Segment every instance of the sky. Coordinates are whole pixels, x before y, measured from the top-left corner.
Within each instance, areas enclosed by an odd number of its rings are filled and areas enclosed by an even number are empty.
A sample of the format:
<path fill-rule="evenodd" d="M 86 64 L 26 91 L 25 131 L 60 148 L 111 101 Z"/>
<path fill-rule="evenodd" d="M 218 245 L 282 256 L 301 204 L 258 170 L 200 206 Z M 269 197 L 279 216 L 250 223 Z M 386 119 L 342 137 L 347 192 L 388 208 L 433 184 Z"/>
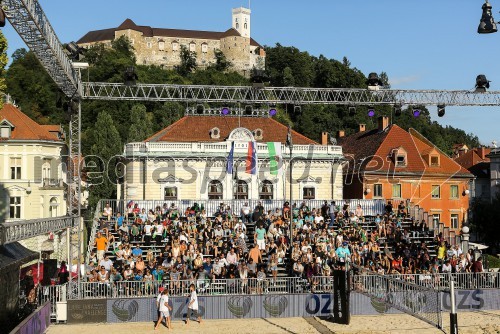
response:
<path fill-rule="evenodd" d="M 251 36 L 261 44 L 294 46 L 311 54 L 341 60 L 345 55 L 353 66 L 365 73 L 386 71 L 393 88 L 414 89 L 473 90 L 477 74 L 485 74 L 491 82 L 490 90 L 500 92 L 500 32 L 484 35 L 476 34 L 481 15 L 482 0 L 397 0 L 359 0 L 355 1 L 335 0 L 251 0 L 182 0 L 145 0 L 140 2 L 129 0 L 87 0 L 83 1 L 65 0 L 38 0 L 62 43 L 76 41 L 88 31 L 116 27 L 128 17 L 137 24 L 163 28 L 218 31 L 224 31 L 231 27 L 231 9 L 240 6 L 251 7 Z M 493 140 L 500 142 L 500 106 L 494 107 L 447 107 L 445 117 L 437 118 L 435 107 L 429 107 L 434 120 L 445 126 L 450 125 L 477 135 L 483 145 L 490 145 Z M 9 56 L 18 48 L 26 46 L 8 23 L 3 30 L 9 42 Z M 490 0 L 496 21 L 500 20 L 500 0 Z"/>

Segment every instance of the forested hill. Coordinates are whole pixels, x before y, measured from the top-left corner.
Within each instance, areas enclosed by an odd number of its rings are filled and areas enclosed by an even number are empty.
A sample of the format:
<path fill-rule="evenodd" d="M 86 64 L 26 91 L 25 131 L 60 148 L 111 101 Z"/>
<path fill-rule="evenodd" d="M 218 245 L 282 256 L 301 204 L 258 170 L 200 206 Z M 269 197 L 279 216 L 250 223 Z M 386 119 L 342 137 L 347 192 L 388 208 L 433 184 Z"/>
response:
<path fill-rule="evenodd" d="M 92 101 L 83 101 L 83 154 L 101 151 L 100 145 L 109 145 L 109 140 L 116 141 L 116 146 L 110 150 L 121 152 L 123 143 L 131 141 L 139 141 L 170 124 L 182 116 L 186 107 L 186 103 L 172 103 Z M 366 75 L 351 65 L 345 57 L 342 61 L 327 58 L 323 56 L 315 57 L 294 47 L 285 47 L 278 44 L 267 48 L 266 70 L 272 86 L 360 88 L 366 87 Z M 27 115 L 43 124 L 54 123 L 66 124 L 68 120 L 64 108 L 64 98 L 32 53 L 20 48 L 13 53 L 13 61 L 6 74 L 7 91 Z M 278 120 L 284 123 L 291 123 L 294 129 L 319 142 L 321 131 L 327 131 L 333 134 L 343 128 L 347 134 L 357 131 L 359 123 L 367 124 L 368 129 L 375 127 L 376 120 L 368 117 L 366 107 L 358 107 L 355 116 L 349 116 L 348 106 L 313 105 L 301 107 L 300 113 L 291 106 L 279 106 Z M 229 63 L 221 53 L 217 54 L 217 63 L 207 70 L 196 70 L 192 55 L 186 49 L 182 53 L 183 63 L 174 70 L 165 70 L 155 66 L 136 66 L 140 82 L 149 83 L 164 83 L 216 85 L 250 85 L 249 80 L 232 71 Z M 421 106 L 422 114 L 417 119 L 406 109 L 400 117 L 393 117 L 393 112 L 390 106 L 376 108 L 377 115 L 391 115 L 392 122 L 406 129 L 413 127 L 446 152 L 451 154 L 452 144 L 465 143 L 471 147 L 480 145 L 477 136 L 452 127 L 444 127 L 430 120 L 430 112 Z M 84 80 L 112 82 L 123 82 L 123 74 L 126 67 L 135 64 L 133 52 L 126 39 L 118 39 L 113 42 L 112 48 L 97 47 L 88 51 L 84 59 L 92 65 L 88 74 L 83 72 Z M 103 128 L 110 134 L 111 138 L 100 138 Z M 382 80 L 388 82 L 388 77 L 385 73 L 381 73 Z"/>

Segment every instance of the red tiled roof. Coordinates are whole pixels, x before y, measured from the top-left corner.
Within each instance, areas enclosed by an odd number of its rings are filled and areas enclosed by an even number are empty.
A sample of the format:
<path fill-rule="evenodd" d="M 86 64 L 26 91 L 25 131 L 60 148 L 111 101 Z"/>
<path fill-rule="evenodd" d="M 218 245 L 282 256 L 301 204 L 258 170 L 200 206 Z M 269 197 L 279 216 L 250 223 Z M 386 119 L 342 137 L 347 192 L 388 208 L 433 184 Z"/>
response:
<path fill-rule="evenodd" d="M 354 168 L 354 165 L 365 159 L 371 159 L 375 154 L 378 148 L 382 144 L 388 133 L 387 131 L 380 131 L 377 129 L 365 132 L 358 132 L 349 136 L 338 138 L 338 144 L 342 147 L 344 154 L 350 161 L 348 165 L 350 169 Z"/>
<path fill-rule="evenodd" d="M 422 160 L 425 166 L 425 172 L 428 174 L 452 174 L 450 175 L 460 174 L 472 176 L 468 170 L 464 168 L 459 164 L 440 150 L 426 138 L 414 129 L 410 129 L 410 135 L 414 139 L 415 145 L 422 156 L 424 151 L 430 148 L 434 148 L 438 152 L 440 156 L 439 162 L 439 166 L 435 166 L 429 165 L 426 160 Z"/>
<path fill-rule="evenodd" d="M 285 143 L 288 131 L 288 127 L 271 118 L 259 117 L 242 117 L 204 116 L 186 116 L 150 137 L 145 141 L 154 142 L 219 142 L 224 141 L 235 128 L 241 127 L 246 128 L 251 131 L 258 129 L 262 129 L 262 138 L 257 142 L 278 142 Z M 313 144 L 318 146 L 318 143 L 292 130 L 292 138 L 294 144 L 305 145 Z M 215 127 L 219 128 L 220 132 L 220 139 L 214 139 L 210 137 L 210 131 Z"/>
<path fill-rule="evenodd" d="M 131 19 L 127 19 L 116 28 L 104 29 L 102 30 L 90 31 L 77 41 L 77 44 L 81 44 L 106 41 L 114 39 L 116 31 L 124 30 L 128 30 L 128 29 L 142 32 L 145 37 L 151 37 L 155 36 L 164 37 L 191 38 L 197 39 L 218 40 L 225 37 L 236 36 L 241 36 L 239 32 L 233 28 L 231 28 L 223 32 L 206 31 L 173 29 L 161 28 L 155 28 L 148 26 L 137 26 Z M 261 47 L 261 45 L 252 38 L 250 40 L 250 45 Z"/>
<path fill-rule="evenodd" d="M 360 163 L 362 159 L 369 159 L 367 163 L 363 164 L 362 170 L 367 171 L 405 173 L 428 174 L 437 174 L 452 175 L 459 174 L 470 175 L 469 172 L 438 149 L 424 137 L 416 131 L 412 129 L 408 132 L 396 125 L 392 125 L 383 131 L 377 129 L 366 132 L 357 133 L 339 140 L 339 145 L 343 146 L 343 151 L 346 156 L 352 156 L 356 164 Z M 407 156 L 405 167 L 396 167 L 393 156 L 393 150 L 402 148 L 406 152 Z M 432 152 L 436 152 L 440 157 L 440 166 L 430 166 L 423 158 L 423 156 Z"/>
<path fill-rule="evenodd" d="M 39 140 L 62 141 L 53 130 L 57 127 L 60 132 L 60 126 L 50 125 L 51 126 L 40 125 L 23 113 L 17 108 L 11 104 L 6 103 L 0 111 L 0 122 L 6 120 L 11 123 L 14 127 L 12 130 L 10 140 Z M 0 140 L 7 140 L 7 138 L 3 138 Z"/>
<path fill-rule="evenodd" d="M 454 159 L 454 160 L 462 166 L 467 169 L 469 169 L 473 166 L 477 165 L 481 162 L 489 162 L 490 160 L 489 158 L 485 156 L 484 160 L 480 155 L 478 151 L 482 149 L 480 148 L 474 148 L 476 149 L 469 150 L 469 151 Z M 489 154 L 491 153 L 491 149 L 489 148 L 483 148 L 485 151 L 485 155 Z"/>

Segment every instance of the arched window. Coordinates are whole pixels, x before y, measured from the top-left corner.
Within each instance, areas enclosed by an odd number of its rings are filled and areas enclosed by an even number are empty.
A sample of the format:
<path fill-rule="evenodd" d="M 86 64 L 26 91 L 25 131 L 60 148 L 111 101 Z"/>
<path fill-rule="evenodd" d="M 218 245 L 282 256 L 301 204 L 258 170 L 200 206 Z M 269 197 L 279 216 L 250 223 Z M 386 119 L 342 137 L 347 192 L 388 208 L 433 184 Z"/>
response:
<path fill-rule="evenodd" d="M 239 29 L 239 23 L 236 23 L 236 29 Z"/>
<path fill-rule="evenodd" d="M 237 199 L 248 199 L 248 183 L 242 180 L 238 180 L 236 184 L 235 185 L 234 194 L 234 198 Z"/>
<path fill-rule="evenodd" d="M 223 199 L 223 187 L 221 182 L 217 180 L 211 180 L 208 186 L 208 199 Z"/>
<path fill-rule="evenodd" d="M 58 208 L 59 204 L 56 197 L 52 197 L 50 200 L 49 207 L 49 213 L 50 217 L 57 217 L 59 216 L 58 212 Z"/>
<path fill-rule="evenodd" d="M 248 23 L 244 23 L 244 29 L 248 29 L 247 24 Z"/>
<path fill-rule="evenodd" d="M 264 180 L 260 185 L 259 194 L 259 198 L 263 200 L 269 200 L 273 199 L 273 193 L 274 187 L 272 182 L 268 180 Z"/>

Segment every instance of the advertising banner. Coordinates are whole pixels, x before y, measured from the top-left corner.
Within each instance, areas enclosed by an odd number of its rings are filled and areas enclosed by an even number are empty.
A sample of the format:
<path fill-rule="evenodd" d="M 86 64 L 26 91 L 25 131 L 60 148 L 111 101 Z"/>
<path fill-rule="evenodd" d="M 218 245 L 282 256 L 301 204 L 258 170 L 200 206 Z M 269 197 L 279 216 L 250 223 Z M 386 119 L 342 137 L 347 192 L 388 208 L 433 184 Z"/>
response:
<path fill-rule="evenodd" d="M 99 323 L 107 321 L 107 299 L 88 299 L 86 300 L 68 300 L 67 305 L 68 309 L 67 310 L 68 314 L 67 321 L 69 324 L 88 323 Z"/>

